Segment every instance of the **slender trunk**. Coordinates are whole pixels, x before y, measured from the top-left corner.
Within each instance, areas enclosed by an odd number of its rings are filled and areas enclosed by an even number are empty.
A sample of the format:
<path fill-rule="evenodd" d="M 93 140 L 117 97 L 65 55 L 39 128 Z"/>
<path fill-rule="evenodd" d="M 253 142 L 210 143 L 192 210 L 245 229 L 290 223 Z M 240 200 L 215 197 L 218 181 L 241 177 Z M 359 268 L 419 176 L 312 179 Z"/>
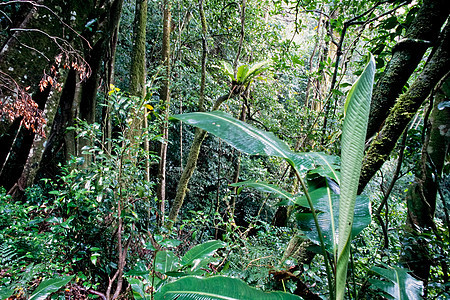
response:
<path fill-rule="evenodd" d="M 145 81 L 146 77 L 145 68 L 145 50 L 146 34 L 147 12 L 147 0 L 136 0 L 136 4 L 134 36 L 134 43 L 132 55 L 132 61 L 130 77 L 130 94 L 134 96 L 143 97 L 145 96 Z"/>
<path fill-rule="evenodd" d="M 237 183 L 239 180 L 240 171 L 241 157 L 241 152 L 237 151 L 234 164 L 233 167 L 233 174 L 232 183 Z M 238 195 L 237 191 L 237 187 L 234 187 L 232 193 L 231 209 L 230 213 L 233 217 L 234 219 L 234 213 L 237 199 Z M 246 106 L 247 105 L 243 104 L 241 109 L 240 120 L 244 122 L 245 122 L 246 118 Z"/>
<path fill-rule="evenodd" d="M 196 128 L 193 142 L 189 152 L 188 159 L 178 184 L 175 198 L 168 217 L 168 221 L 166 223 L 166 227 L 171 228 L 176 221 L 177 217 L 182 206 L 185 198 L 189 181 L 196 167 L 201 146 L 203 141 L 207 134 L 207 132 L 201 129 Z M 231 89 L 230 92 L 218 98 L 215 103 L 213 110 L 217 110 L 223 102 L 227 101 L 226 100 L 236 96 Z"/>
<path fill-rule="evenodd" d="M 207 32 L 207 25 L 203 4 L 203 0 L 199 0 L 199 10 L 202 28 L 202 50 L 201 69 L 201 73 L 200 94 L 198 106 L 198 111 L 205 111 L 204 104 L 205 93 L 206 81 L 206 66 L 208 49 L 207 48 L 207 38 L 206 40 Z"/>
<path fill-rule="evenodd" d="M 159 207 L 160 215 L 159 224 L 164 224 L 166 193 L 166 164 L 168 133 L 168 120 L 169 116 L 170 94 L 170 44 L 171 22 L 171 7 L 170 0 L 164 0 L 163 7 L 163 24 L 162 59 L 165 69 L 164 78 L 160 92 L 160 98 L 163 109 L 162 113 L 163 117 L 163 122 L 161 130 L 163 141 L 160 146 L 159 156 L 160 158 L 158 179 L 159 179 L 157 190 L 157 194 L 159 202 Z"/>
<path fill-rule="evenodd" d="M 20 192 L 24 191 L 28 187 L 29 187 L 33 184 L 46 146 L 47 138 L 42 136 L 38 134 L 35 134 L 31 149 L 30 149 L 27 160 L 24 167 L 23 171 L 17 183 L 13 186 L 9 192 L 12 196 L 18 196 Z M 45 106 L 44 113 L 47 123 L 44 127 L 45 136 L 49 135 L 52 128 L 53 123 L 57 110 L 59 104 L 60 94 L 55 88 L 50 93 L 46 102 Z"/>
<path fill-rule="evenodd" d="M 244 39 L 245 35 L 245 20 L 246 4 L 246 0 L 242 0 L 240 12 L 241 24 L 240 37 L 237 54 L 234 62 L 233 67 L 235 73 L 235 77 L 236 77 L 237 67 L 242 49 Z"/>
<path fill-rule="evenodd" d="M 147 0 L 136 0 L 135 24 L 134 33 L 134 44 L 132 56 L 132 61 L 130 77 L 130 94 L 142 99 L 145 98 L 146 91 L 145 87 L 146 79 L 146 62 L 145 51 L 146 35 L 147 13 L 147 6 L 148 8 Z M 135 140 L 135 136 L 140 136 L 142 133 L 142 128 L 146 129 L 148 125 L 147 118 L 147 108 L 144 108 L 144 114 L 142 117 L 140 114 L 141 107 L 136 107 L 136 111 L 134 115 L 131 127 L 129 133 L 129 138 L 132 144 L 140 143 Z M 149 174 L 150 164 L 148 150 L 149 147 L 147 135 L 144 133 L 145 167 L 145 178 L 148 182 L 150 178 Z M 133 157 L 129 157 L 135 161 L 136 158 L 133 152 L 129 154 Z"/>
<path fill-rule="evenodd" d="M 313 83 L 312 72 L 313 74 L 313 64 L 314 58 L 316 55 L 317 50 L 319 46 L 320 42 L 319 31 L 320 33 L 322 22 L 322 14 L 320 14 L 316 32 L 315 40 L 316 39 L 314 48 L 309 60 L 308 67 L 309 65 L 309 71 L 308 69 L 309 75 L 307 81 L 307 85 L 305 95 L 305 105 L 308 107 L 312 106 L 309 103 L 310 94 L 311 86 Z"/>
<path fill-rule="evenodd" d="M 102 111 L 103 131 L 103 142 L 108 152 L 111 152 L 112 148 L 112 124 L 110 116 L 112 109 L 112 103 L 107 100 L 109 96 L 108 93 L 105 93 L 105 106 Z M 106 88 L 108 92 L 112 84 L 114 84 L 115 55 L 117 47 L 119 28 L 120 24 L 116 29 L 110 42 L 108 50 L 108 57 L 106 65 L 107 78 L 106 79 Z"/>

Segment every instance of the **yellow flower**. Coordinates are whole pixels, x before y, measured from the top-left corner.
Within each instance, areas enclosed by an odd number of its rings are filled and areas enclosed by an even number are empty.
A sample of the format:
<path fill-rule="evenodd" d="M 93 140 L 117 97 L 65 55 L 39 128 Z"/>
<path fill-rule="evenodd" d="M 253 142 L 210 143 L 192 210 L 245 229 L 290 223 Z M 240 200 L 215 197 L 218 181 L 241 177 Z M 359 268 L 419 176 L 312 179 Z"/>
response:
<path fill-rule="evenodd" d="M 110 84 L 110 89 L 108 93 L 108 95 L 111 95 L 115 92 L 119 92 L 120 90 L 120 89 L 116 87 L 112 84 Z"/>

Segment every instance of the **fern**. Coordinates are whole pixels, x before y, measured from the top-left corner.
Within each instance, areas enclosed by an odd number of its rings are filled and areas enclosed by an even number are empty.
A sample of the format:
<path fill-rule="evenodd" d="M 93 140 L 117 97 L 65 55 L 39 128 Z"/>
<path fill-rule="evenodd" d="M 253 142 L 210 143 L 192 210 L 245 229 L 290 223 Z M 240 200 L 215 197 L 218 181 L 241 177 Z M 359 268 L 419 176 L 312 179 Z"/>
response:
<path fill-rule="evenodd" d="M 7 267 L 13 265 L 19 261 L 19 259 L 16 250 L 10 245 L 6 244 L 2 244 L 1 246 L 0 244 L 0 265 L 4 267 Z"/>

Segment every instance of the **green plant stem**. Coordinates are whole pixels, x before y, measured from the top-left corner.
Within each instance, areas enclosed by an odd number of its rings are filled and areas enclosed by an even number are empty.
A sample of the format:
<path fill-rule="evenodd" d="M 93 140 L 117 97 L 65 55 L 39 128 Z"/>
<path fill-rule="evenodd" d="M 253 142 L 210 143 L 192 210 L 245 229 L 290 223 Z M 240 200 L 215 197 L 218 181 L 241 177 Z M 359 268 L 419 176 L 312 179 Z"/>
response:
<path fill-rule="evenodd" d="M 357 299 L 356 285 L 355 272 L 354 266 L 353 253 L 351 246 L 350 248 L 350 259 L 352 272 L 353 288 L 353 295 L 354 299 Z"/>
<path fill-rule="evenodd" d="M 306 197 L 308 204 L 310 207 L 316 228 L 318 233 L 320 244 L 321 249 L 323 254 L 327 275 L 328 284 L 330 296 L 330 299 L 335 299 L 334 292 L 334 285 L 332 275 L 332 271 L 329 264 L 322 233 L 318 220 L 317 215 L 314 209 L 313 203 L 309 194 L 305 183 L 297 169 L 294 166 L 295 173 L 301 185 Z"/>

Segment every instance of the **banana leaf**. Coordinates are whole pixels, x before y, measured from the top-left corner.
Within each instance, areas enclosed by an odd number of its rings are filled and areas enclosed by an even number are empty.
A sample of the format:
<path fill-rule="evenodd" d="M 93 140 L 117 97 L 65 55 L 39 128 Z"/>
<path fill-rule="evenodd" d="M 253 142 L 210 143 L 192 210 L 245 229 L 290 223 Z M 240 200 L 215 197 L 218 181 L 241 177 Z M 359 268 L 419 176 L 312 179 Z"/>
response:
<path fill-rule="evenodd" d="M 383 281 L 376 279 L 369 279 L 369 281 L 374 287 L 379 289 L 383 291 L 393 299 L 402 300 L 417 300 L 422 299 L 423 287 L 422 281 L 416 279 L 408 274 L 409 270 L 399 267 L 395 267 L 385 266 L 384 268 L 378 267 L 372 267 L 371 270 L 375 272 L 388 281 Z"/>
<path fill-rule="evenodd" d="M 188 276 L 189 277 L 184 277 L 164 286 L 154 295 L 155 300 L 169 299 L 186 300 L 200 299 L 203 300 L 257 300 L 294 300 L 303 299 L 298 296 L 281 292 L 264 292 L 249 286 L 240 279 L 233 278 L 222 276 L 215 276 L 207 278 Z"/>
<path fill-rule="evenodd" d="M 171 120 L 179 120 L 196 127 L 203 129 L 219 137 L 241 152 L 253 155 L 258 155 L 273 156 L 288 159 L 293 153 L 285 142 L 281 140 L 272 133 L 261 130 L 246 123 L 236 119 L 226 113 L 218 111 L 212 112 L 196 112 L 171 116 Z"/>
<path fill-rule="evenodd" d="M 173 252 L 169 251 L 158 251 L 155 258 L 155 270 L 164 274 L 168 272 L 171 272 L 178 269 L 181 266 L 180 261 L 176 255 Z"/>
<path fill-rule="evenodd" d="M 336 270 L 336 298 L 340 300 L 344 298 L 347 273 L 354 218 L 354 213 L 357 196 L 358 187 L 364 153 L 365 141 L 375 72 L 375 61 L 371 54 L 369 62 L 359 78 L 352 87 L 347 97 L 345 105 L 345 116 L 341 139 L 341 178 L 339 212 L 339 226 L 338 248 Z"/>
<path fill-rule="evenodd" d="M 315 208 L 318 213 L 317 216 L 327 251 L 336 254 L 336 248 L 339 234 L 338 219 L 339 203 L 340 197 L 327 187 L 323 187 L 310 192 L 310 196 L 313 202 Z M 351 233 L 353 238 L 357 235 L 366 227 L 371 223 L 370 202 L 368 197 L 363 195 L 358 196 L 354 210 L 354 220 Z M 297 213 L 296 217 L 299 226 L 303 233 L 311 240 L 319 244 L 318 234 L 313 217 L 311 213 Z M 295 203 L 303 207 L 310 208 L 305 197 L 298 197 Z"/>

